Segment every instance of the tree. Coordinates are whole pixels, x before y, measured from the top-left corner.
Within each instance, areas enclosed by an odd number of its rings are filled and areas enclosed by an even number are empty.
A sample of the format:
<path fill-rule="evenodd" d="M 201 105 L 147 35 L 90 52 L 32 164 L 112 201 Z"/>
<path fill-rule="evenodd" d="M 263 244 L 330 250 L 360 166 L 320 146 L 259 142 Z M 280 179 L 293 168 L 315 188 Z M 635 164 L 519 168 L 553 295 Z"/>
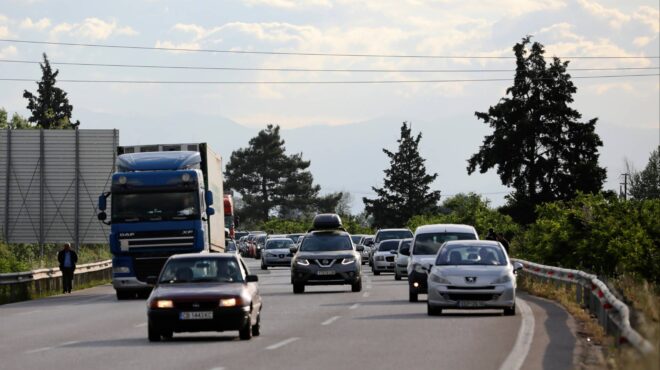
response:
<path fill-rule="evenodd" d="M 232 189 L 241 194 L 245 206 L 239 211 L 244 222 L 267 221 L 271 215 L 275 213 L 288 218 L 298 218 L 316 209 L 320 187 L 313 184 L 313 177 L 308 170 L 311 162 L 302 160 L 302 154 L 296 154 L 289 156 L 285 154 L 285 142 L 280 138 L 280 126 L 268 125 L 266 129 L 260 131 L 257 136 L 251 139 L 247 148 L 242 148 L 232 152 L 225 171 L 227 189 Z"/>
<path fill-rule="evenodd" d="M 53 71 L 45 53 L 43 53 L 44 63 L 40 65 L 42 72 L 42 79 L 38 83 L 37 96 L 26 90 L 25 90 L 22 96 L 28 100 L 27 110 L 28 108 L 33 114 L 28 120 L 39 128 L 50 129 L 73 129 L 79 126 L 80 121 L 72 122 L 71 118 L 73 107 L 69 102 L 66 92 L 55 86 L 59 70 Z"/>
<path fill-rule="evenodd" d="M 383 148 L 383 152 L 390 158 L 390 168 L 385 170 L 384 186 L 380 188 L 372 187 L 378 197 L 374 199 L 363 198 L 366 212 L 374 216 L 374 224 L 379 227 L 401 227 L 412 217 L 416 215 L 434 212 L 440 199 L 440 191 L 431 191 L 429 185 L 437 178 L 437 174 L 427 174 L 423 159 L 420 155 L 418 149 L 423 134 L 419 133 L 416 138 L 411 135 L 411 128 L 405 121 L 401 127 L 401 137 L 396 141 L 400 144 L 396 153 Z"/>
<path fill-rule="evenodd" d="M 8 120 L 8 113 L 4 108 L 0 108 L 0 129 L 31 129 L 35 127 L 30 124 L 27 119 L 23 118 L 17 113 L 13 113 L 11 120 Z"/>
<path fill-rule="evenodd" d="M 507 196 L 508 202 L 502 209 L 520 223 L 527 224 L 533 222 L 535 217 L 534 210 L 536 206 L 546 202 L 571 199 L 576 196 L 576 192 L 595 193 L 601 190 L 606 174 L 606 170 L 598 165 L 598 149 L 603 143 L 595 132 L 596 118 L 580 123 L 581 114 L 569 106 L 577 90 L 566 71 L 568 64 L 555 57 L 548 67 L 544 58 L 545 49 L 541 43 L 534 42 L 529 49 L 530 37 L 526 37 L 513 47 L 517 65 L 513 86 L 507 89 L 506 96 L 486 112 L 475 112 L 476 117 L 494 129 L 492 134 L 486 136 L 478 152 L 468 160 L 468 173 L 472 174 L 478 168 L 482 174 L 495 166 L 503 184 L 513 188 L 514 192 Z"/>
<path fill-rule="evenodd" d="M 634 171 L 635 170 L 630 171 L 630 185 L 629 192 L 631 196 L 636 199 L 656 199 L 660 198 L 660 161 L 659 148 L 651 152 L 648 164 L 646 165 L 645 169 L 640 172 Z"/>

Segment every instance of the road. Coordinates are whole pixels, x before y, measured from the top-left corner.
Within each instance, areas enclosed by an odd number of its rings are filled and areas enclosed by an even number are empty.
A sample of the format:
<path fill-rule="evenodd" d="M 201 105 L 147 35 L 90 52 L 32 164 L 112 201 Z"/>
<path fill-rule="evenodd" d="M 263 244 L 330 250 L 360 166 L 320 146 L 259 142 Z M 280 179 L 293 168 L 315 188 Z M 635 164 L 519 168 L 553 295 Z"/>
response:
<path fill-rule="evenodd" d="M 108 285 L 77 291 L 71 294 L 0 306 L 0 369 L 238 369 L 517 369 L 572 369 L 576 338 L 574 321 L 568 314 L 556 304 L 519 293 L 518 315 L 506 318 L 498 311 L 454 311 L 439 317 L 428 317 L 423 295 L 420 303 L 408 303 L 407 298 L 407 282 L 394 280 L 392 275 L 373 276 L 369 271 L 365 273 L 362 293 L 350 293 L 350 286 L 308 287 L 304 295 L 293 295 L 287 267 L 259 271 L 257 261 L 247 259 L 250 269 L 260 275 L 260 288 L 264 303 L 262 314 L 262 335 L 249 341 L 239 341 L 235 332 L 219 333 L 176 334 L 172 341 L 148 343 L 146 333 L 146 309 L 144 300 L 116 301 L 112 287 Z"/>

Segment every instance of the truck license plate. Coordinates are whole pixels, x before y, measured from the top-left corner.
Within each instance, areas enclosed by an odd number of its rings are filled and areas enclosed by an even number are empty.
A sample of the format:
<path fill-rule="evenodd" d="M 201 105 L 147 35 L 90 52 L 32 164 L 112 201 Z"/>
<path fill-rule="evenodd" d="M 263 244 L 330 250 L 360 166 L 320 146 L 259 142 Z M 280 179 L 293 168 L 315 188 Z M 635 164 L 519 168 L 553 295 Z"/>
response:
<path fill-rule="evenodd" d="M 459 307 L 466 308 L 470 308 L 485 307 L 484 302 L 478 301 L 460 301 L 459 303 Z"/>
<path fill-rule="evenodd" d="M 180 315 L 180 319 L 183 320 L 198 320 L 209 319 L 213 319 L 213 312 L 211 311 L 201 311 L 197 312 L 181 312 Z"/>
<path fill-rule="evenodd" d="M 319 270 L 318 272 L 317 270 L 317 275 L 335 275 L 336 272 L 333 270 Z"/>

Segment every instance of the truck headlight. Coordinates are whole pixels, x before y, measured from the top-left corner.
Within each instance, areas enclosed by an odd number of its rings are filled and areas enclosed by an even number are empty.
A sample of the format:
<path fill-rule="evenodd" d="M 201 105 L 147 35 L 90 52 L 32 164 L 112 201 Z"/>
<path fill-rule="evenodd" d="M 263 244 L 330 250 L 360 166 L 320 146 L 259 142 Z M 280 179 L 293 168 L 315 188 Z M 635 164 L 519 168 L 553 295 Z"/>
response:
<path fill-rule="evenodd" d="M 191 178 L 190 174 L 186 173 L 182 174 L 181 178 L 182 182 L 186 183 L 190 181 L 191 179 Z"/>
<path fill-rule="evenodd" d="M 126 266 L 116 266 L 118 267 L 113 267 L 112 271 L 116 274 L 128 273 L 130 272 L 130 268 Z"/>
<path fill-rule="evenodd" d="M 491 283 L 492 284 L 502 284 L 507 283 L 511 281 L 511 278 L 509 274 L 507 274 L 498 278 Z"/>

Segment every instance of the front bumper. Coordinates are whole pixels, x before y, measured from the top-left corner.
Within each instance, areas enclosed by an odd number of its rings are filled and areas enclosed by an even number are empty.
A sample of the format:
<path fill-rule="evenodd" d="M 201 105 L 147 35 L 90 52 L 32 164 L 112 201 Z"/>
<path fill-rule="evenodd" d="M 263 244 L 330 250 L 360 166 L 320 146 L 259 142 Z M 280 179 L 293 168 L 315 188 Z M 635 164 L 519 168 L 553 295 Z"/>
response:
<path fill-rule="evenodd" d="M 148 314 L 149 324 L 161 331 L 184 332 L 221 331 L 239 330 L 245 326 L 250 318 L 250 312 L 241 307 L 237 308 L 217 308 L 213 310 L 213 319 L 191 320 L 183 320 L 179 317 L 184 310 L 176 309 L 149 309 Z"/>
<path fill-rule="evenodd" d="M 372 267 L 374 271 L 385 272 L 394 272 L 395 268 L 395 262 L 393 261 L 380 261 L 375 258 L 374 257 L 373 265 Z"/>
<path fill-rule="evenodd" d="M 470 287 L 470 289 L 461 289 L 461 287 L 451 286 L 432 283 L 428 289 L 428 300 L 429 304 L 436 307 L 466 309 L 510 308 L 514 306 L 515 302 L 515 288 L 510 284 L 504 284 L 487 287 L 483 289 L 475 289 L 475 287 Z"/>
<path fill-rule="evenodd" d="M 296 265 L 292 265 L 291 276 L 291 282 L 294 284 L 317 285 L 339 285 L 352 284 L 361 280 L 361 265 L 357 263 L 353 263 L 348 265 L 336 264 L 330 267 L 322 267 L 309 263 L 311 264 L 306 266 Z M 324 275 L 319 275 L 330 272 L 334 272 L 334 274 Z"/>
<path fill-rule="evenodd" d="M 265 266 L 290 266 L 291 264 L 292 257 L 288 256 L 283 257 L 275 256 L 272 257 L 264 255 L 262 258 L 262 260 Z"/>
<path fill-rule="evenodd" d="M 115 290 L 129 291 L 140 291 L 151 290 L 153 287 L 141 281 L 140 281 L 135 277 L 113 277 L 112 284 Z"/>

